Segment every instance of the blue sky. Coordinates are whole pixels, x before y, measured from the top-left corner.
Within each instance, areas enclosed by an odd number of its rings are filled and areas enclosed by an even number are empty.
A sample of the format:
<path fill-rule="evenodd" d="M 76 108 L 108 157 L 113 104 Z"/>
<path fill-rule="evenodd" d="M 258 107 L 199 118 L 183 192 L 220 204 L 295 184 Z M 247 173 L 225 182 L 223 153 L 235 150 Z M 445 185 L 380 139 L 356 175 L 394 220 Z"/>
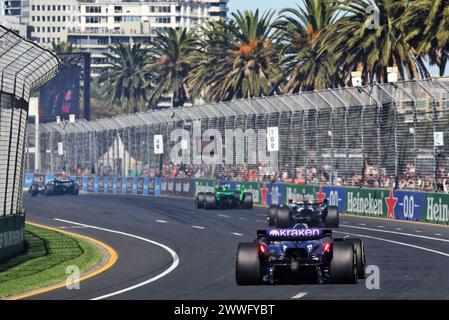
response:
<path fill-rule="evenodd" d="M 262 11 L 273 9 L 277 10 L 288 7 L 292 7 L 299 3 L 303 2 L 300 0 L 242 0 L 229 0 L 229 7 L 231 12 L 238 10 L 243 10 L 247 9 L 254 10 L 258 9 Z M 437 67 L 433 66 L 429 70 L 433 76 L 438 76 L 438 71 Z M 447 75 L 449 72 L 449 65 L 446 70 Z"/>
<path fill-rule="evenodd" d="M 300 1 L 294 0 L 229 0 L 229 6 L 231 11 L 250 9 L 252 10 L 259 9 L 262 11 L 270 9 L 274 9 L 278 10 L 287 7 L 293 6 Z"/>

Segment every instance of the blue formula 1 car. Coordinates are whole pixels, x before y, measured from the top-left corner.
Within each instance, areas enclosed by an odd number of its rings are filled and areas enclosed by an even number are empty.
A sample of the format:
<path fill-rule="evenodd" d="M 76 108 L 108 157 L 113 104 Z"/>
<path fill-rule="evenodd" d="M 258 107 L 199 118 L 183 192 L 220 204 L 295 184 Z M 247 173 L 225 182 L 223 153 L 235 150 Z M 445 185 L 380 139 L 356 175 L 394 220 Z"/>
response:
<path fill-rule="evenodd" d="M 302 199 L 304 200 L 296 201 L 290 200 L 288 204 L 276 205 L 272 205 L 268 208 L 267 217 L 269 227 L 282 228 L 290 228 L 298 223 L 306 223 L 308 226 L 316 228 L 339 228 L 339 213 L 337 207 L 328 205 L 327 199 L 321 202 L 316 200 L 310 201 L 307 199 Z"/>
<path fill-rule="evenodd" d="M 365 254 L 362 240 L 357 238 L 333 238 L 331 229 L 308 228 L 307 224 L 297 224 L 291 229 L 275 229 L 259 230 L 255 241 L 251 243 L 240 243 L 237 248 L 236 259 L 236 281 L 238 285 L 250 285 L 299 282 L 330 283 L 356 283 L 358 279 L 365 279 Z"/>

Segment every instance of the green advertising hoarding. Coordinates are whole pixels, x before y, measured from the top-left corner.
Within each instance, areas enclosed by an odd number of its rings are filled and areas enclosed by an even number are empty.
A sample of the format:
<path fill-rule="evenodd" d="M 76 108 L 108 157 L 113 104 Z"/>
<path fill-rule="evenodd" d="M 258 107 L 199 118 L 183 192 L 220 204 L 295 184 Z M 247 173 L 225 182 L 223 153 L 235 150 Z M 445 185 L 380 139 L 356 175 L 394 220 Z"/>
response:
<path fill-rule="evenodd" d="M 385 189 L 371 189 L 351 188 L 347 188 L 346 211 L 347 213 L 354 214 L 371 216 L 384 217 L 386 218 L 389 211 L 389 206 L 387 200 L 390 195 L 390 191 Z M 390 210 L 395 209 L 392 206 Z"/>
<path fill-rule="evenodd" d="M 425 217 L 425 221 L 430 223 L 447 224 L 449 223 L 449 219 L 448 215 L 449 209 L 449 195 L 445 194 L 435 193 L 426 193 Z"/>

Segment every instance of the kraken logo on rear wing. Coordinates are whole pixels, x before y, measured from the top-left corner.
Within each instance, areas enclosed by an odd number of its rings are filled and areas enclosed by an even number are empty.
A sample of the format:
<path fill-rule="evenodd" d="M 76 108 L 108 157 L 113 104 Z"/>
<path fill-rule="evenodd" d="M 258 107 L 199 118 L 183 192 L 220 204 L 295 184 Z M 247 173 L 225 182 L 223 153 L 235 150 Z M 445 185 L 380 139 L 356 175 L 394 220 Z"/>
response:
<path fill-rule="evenodd" d="M 257 233 L 258 238 L 265 238 L 271 240 L 296 241 L 313 240 L 320 239 L 324 237 L 332 236 L 332 230 L 328 229 L 311 228 L 309 229 L 274 229 L 258 230 Z"/>

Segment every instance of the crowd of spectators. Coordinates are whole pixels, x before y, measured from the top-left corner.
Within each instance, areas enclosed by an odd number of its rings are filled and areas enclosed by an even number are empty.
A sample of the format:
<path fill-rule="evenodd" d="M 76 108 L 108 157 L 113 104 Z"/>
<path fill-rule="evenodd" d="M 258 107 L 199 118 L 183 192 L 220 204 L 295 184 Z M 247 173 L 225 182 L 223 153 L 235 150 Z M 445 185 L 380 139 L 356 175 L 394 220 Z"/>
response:
<path fill-rule="evenodd" d="M 425 191 L 433 191 L 449 193 L 449 175 L 446 171 L 445 167 L 440 165 L 437 169 L 437 179 L 432 175 L 425 175 L 417 174 L 413 163 L 408 163 L 401 174 L 397 177 L 389 172 L 384 168 L 365 162 L 363 168 L 350 174 L 341 174 L 330 166 L 325 165 L 320 167 L 313 165 L 292 167 L 287 164 L 275 170 L 262 163 L 250 166 L 243 164 L 233 166 L 215 165 L 183 165 L 165 164 L 160 167 L 152 167 L 146 166 L 132 173 L 140 176 L 153 177 L 202 178 L 217 178 L 229 180 L 247 181 L 272 183 L 281 182 L 304 185 L 309 184 L 329 184 L 339 186 L 348 186 L 378 188 L 390 188 L 411 189 Z M 71 171 L 70 174 L 83 175 L 112 175 L 113 169 L 100 167 L 96 170 L 92 168 L 77 168 Z M 64 168 L 60 174 L 69 174 Z"/>

